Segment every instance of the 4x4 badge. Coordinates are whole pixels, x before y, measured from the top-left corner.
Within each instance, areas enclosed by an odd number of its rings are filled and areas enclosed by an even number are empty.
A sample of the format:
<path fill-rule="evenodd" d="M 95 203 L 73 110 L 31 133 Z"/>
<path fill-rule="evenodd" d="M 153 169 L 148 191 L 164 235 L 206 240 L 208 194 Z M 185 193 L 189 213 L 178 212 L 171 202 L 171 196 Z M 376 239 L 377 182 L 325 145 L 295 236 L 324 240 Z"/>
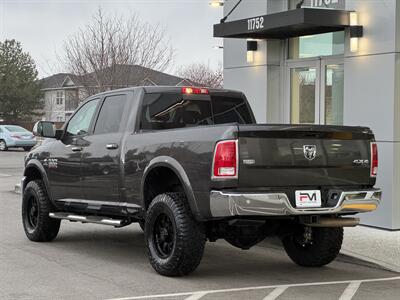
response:
<path fill-rule="evenodd" d="M 316 155 L 316 145 L 303 145 L 303 151 L 305 158 L 311 161 L 311 160 L 315 159 Z"/>

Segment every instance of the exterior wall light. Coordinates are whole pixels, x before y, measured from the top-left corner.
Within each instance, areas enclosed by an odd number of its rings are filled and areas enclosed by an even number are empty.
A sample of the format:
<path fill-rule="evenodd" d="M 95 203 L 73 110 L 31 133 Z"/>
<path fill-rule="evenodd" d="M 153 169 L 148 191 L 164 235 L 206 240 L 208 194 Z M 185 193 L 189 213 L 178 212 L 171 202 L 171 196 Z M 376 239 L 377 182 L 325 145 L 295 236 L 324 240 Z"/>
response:
<path fill-rule="evenodd" d="M 350 12 L 350 51 L 353 52 L 358 52 L 359 48 L 359 40 L 363 35 L 363 27 L 359 26 L 358 19 L 358 13 L 353 11 L 354 12 Z"/>
<path fill-rule="evenodd" d="M 247 40 L 247 61 L 248 63 L 252 63 L 254 60 L 254 52 L 257 51 L 258 47 L 258 45 L 257 41 L 253 40 Z"/>
<path fill-rule="evenodd" d="M 215 7 L 219 7 L 224 6 L 224 0 L 211 0 L 209 3 L 210 6 Z"/>

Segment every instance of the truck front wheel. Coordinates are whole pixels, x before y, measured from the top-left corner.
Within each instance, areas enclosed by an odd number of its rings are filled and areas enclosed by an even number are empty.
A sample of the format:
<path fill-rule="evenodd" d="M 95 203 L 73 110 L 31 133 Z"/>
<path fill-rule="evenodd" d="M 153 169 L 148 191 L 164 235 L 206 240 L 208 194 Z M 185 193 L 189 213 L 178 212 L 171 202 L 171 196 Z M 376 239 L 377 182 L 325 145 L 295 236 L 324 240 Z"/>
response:
<path fill-rule="evenodd" d="M 149 259 L 152 266 L 159 274 L 166 276 L 181 276 L 186 275 L 194 271 L 200 263 L 203 254 L 206 239 L 202 224 L 195 220 L 184 195 L 180 193 L 165 193 L 157 196 L 153 199 L 147 212 L 145 227 L 145 236 Z"/>
<path fill-rule="evenodd" d="M 45 242 L 52 241 L 58 234 L 60 226 L 60 220 L 50 218 L 49 213 L 53 211 L 53 207 L 48 197 L 43 181 L 39 180 L 35 180 L 28 183 L 24 190 L 22 205 L 22 217 L 24 230 L 29 240 L 37 242 Z"/>
<path fill-rule="evenodd" d="M 282 239 L 283 245 L 285 250 L 288 255 L 296 264 L 307 267 L 320 267 L 330 263 L 336 258 L 340 251 L 343 239 L 343 228 L 305 227 L 297 232 Z"/>

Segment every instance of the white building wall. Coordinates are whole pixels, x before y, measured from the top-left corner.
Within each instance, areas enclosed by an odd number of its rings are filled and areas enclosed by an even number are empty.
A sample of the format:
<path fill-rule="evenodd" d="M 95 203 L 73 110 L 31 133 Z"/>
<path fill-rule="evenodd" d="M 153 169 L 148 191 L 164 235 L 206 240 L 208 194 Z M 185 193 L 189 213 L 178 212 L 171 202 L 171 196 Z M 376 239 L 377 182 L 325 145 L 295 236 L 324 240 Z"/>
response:
<path fill-rule="evenodd" d="M 57 105 L 56 101 L 57 91 L 58 90 L 47 90 L 45 91 L 44 92 L 44 103 L 45 101 L 44 113 L 43 118 L 48 121 L 54 121 L 54 122 L 58 120 L 58 116 L 63 121 L 65 121 L 65 96 L 63 102 L 61 105 Z"/>
<path fill-rule="evenodd" d="M 394 114 L 394 159 L 393 164 L 394 172 L 393 203 L 394 201 L 393 210 L 393 228 L 400 228 L 400 1 L 396 1 L 396 56 L 395 60 L 396 62 L 395 87 Z"/>
<path fill-rule="evenodd" d="M 347 45 L 344 62 L 345 66 L 344 103 L 344 124 L 349 125 L 365 125 L 371 127 L 375 133 L 379 149 L 379 171 L 377 186 L 384 188 L 383 201 L 379 209 L 372 213 L 362 215 L 362 223 L 369 225 L 394 229 L 400 229 L 400 222 L 399 197 L 398 170 L 394 167 L 399 155 L 397 144 L 399 140 L 396 134 L 395 120 L 398 113 L 395 109 L 398 98 L 396 86 L 400 84 L 396 75 L 396 58 L 398 61 L 398 41 L 396 41 L 396 9 L 396 0 L 369 1 L 347 0 L 345 9 L 358 11 L 359 17 L 359 23 L 364 26 L 364 35 L 359 41 L 359 51 L 355 53 L 350 53 Z"/>
<path fill-rule="evenodd" d="M 267 86 L 266 43 L 265 41 L 258 43 L 258 49 L 253 63 L 247 63 L 246 50 L 247 44 L 245 39 L 224 39 L 224 87 L 230 89 L 240 90 L 245 93 L 253 109 L 257 122 L 262 123 L 266 123 L 267 113 L 267 103 L 265 100 L 267 97 Z M 267 5 L 266 1 L 261 1 L 243 0 L 237 9 L 228 17 L 227 22 L 254 16 L 262 15 L 267 13 Z M 225 16 L 238 1 L 226 1 L 224 8 L 224 14 Z"/>

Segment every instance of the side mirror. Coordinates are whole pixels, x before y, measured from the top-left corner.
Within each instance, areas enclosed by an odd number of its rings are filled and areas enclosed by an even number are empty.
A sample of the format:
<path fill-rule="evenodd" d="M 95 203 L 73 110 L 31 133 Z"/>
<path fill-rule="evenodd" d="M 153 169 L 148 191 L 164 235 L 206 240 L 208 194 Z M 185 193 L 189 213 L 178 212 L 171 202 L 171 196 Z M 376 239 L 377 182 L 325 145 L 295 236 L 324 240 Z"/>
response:
<path fill-rule="evenodd" d="M 49 121 L 40 121 L 36 122 L 33 128 L 33 134 L 36 136 L 48 138 L 56 138 L 56 131 L 54 123 Z"/>

